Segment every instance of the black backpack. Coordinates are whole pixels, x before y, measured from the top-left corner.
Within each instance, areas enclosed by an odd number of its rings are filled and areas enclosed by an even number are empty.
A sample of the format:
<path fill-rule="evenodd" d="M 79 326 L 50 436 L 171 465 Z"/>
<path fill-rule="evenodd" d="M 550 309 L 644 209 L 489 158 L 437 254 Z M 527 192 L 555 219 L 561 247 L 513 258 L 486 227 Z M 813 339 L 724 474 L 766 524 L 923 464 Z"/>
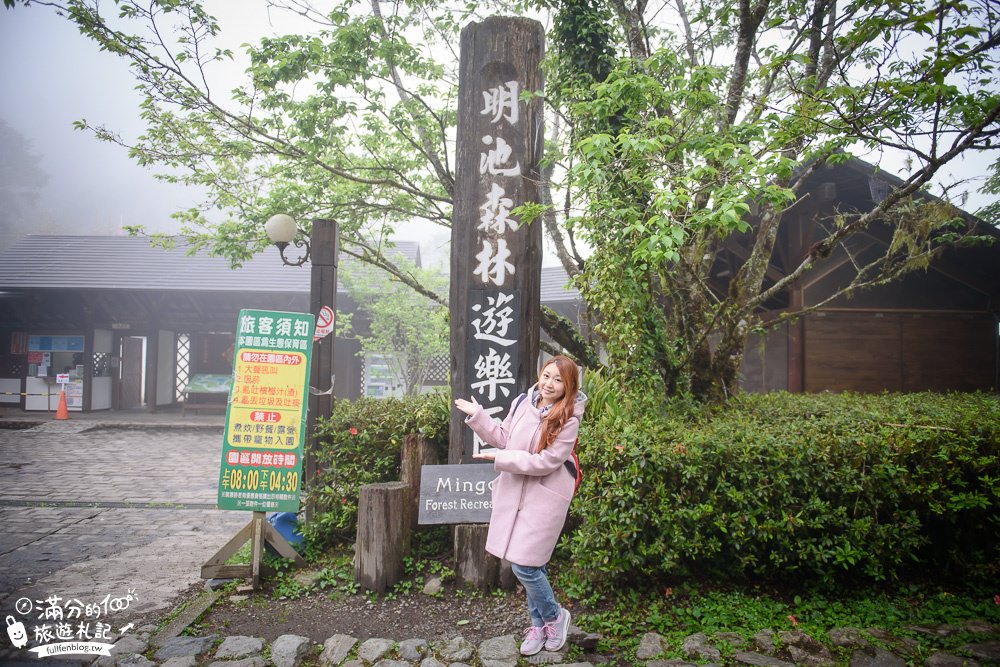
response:
<path fill-rule="evenodd" d="M 576 446 L 579 441 L 578 437 L 571 451 L 571 455 L 564 463 L 566 468 L 574 478 L 575 482 L 574 490 L 574 494 L 577 492 L 582 480 L 582 471 L 576 451 Z M 526 393 L 522 393 L 516 398 L 511 415 L 515 414 L 517 409 L 521 403 L 526 397 Z"/>

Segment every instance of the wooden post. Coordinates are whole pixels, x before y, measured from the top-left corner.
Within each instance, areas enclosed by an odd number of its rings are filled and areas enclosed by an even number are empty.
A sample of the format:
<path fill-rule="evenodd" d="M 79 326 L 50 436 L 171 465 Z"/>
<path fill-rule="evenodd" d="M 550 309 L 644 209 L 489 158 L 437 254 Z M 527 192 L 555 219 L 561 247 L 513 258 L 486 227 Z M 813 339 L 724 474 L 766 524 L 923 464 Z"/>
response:
<path fill-rule="evenodd" d="M 355 576 L 362 589 L 383 593 L 403 577 L 403 559 L 409 543 L 408 486 L 401 482 L 384 483 L 364 485 L 360 488 L 356 543 L 355 548 Z"/>
<path fill-rule="evenodd" d="M 456 573 L 458 581 L 481 589 L 493 588 L 499 580 L 500 572 L 500 560 L 486 552 L 485 548 L 488 526 L 480 524 L 462 524 L 455 526 L 454 536 L 454 550 L 456 561 Z"/>
<path fill-rule="evenodd" d="M 302 489 L 308 489 L 315 478 L 317 438 L 315 432 L 317 418 L 329 418 L 332 412 L 333 366 L 335 332 L 314 341 L 310 374 L 310 383 L 316 391 L 310 390 L 308 399 L 307 436 Z M 337 224 L 333 220 L 317 219 L 312 222 L 310 250 L 311 267 L 310 312 L 318 318 L 321 309 L 325 306 L 335 311 L 337 274 L 338 234 Z M 304 520 L 308 522 L 316 509 L 307 495 L 304 511 Z"/>
<path fill-rule="evenodd" d="M 513 591 L 519 582 L 513 572 L 510 561 L 505 560 L 501 560 L 500 564 L 499 579 L 499 585 L 502 590 Z"/>
<path fill-rule="evenodd" d="M 420 493 L 421 469 L 423 465 L 438 465 L 438 457 L 433 445 L 424 437 L 417 434 L 409 434 L 404 437 L 401 458 L 401 481 L 408 486 L 410 497 L 410 530 L 416 530 L 418 523 L 418 517 Z"/>
<path fill-rule="evenodd" d="M 493 17 L 464 27 L 461 37 L 455 200 L 452 231 L 450 305 L 451 331 L 451 387 L 454 398 L 474 395 L 491 416 L 501 415 L 520 392 L 535 382 L 539 338 L 542 225 L 523 225 L 509 211 L 523 203 L 540 201 L 539 168 L 543 145 L 542 106 L 538 96 L 527 103 L 518 101 L 521 92 L 542 90 L 542 77 L 539 64 L 544 50 L 544 30 L 539 22 L 526 18 Z M 464 414 L 453 407 L 449 435 L 449 464 L 469 463 L 480 445 L 464 422 Z"/>
<path fill-rule="evenodd" d="M 536 96 L 526 103 L 519 100 L 522 92 L 542 92 L 543 82 L 540 65 L 544 52 L 544 29 L 539 22 L 527 18 L 493 17 L 466 26 L 461 34 L 455 192 L 452 231 L 450 304 L 451 334 L 450 356 L 452 397 L 475 397 L 490 417 L 501 418 L 516 396 L 535 381 L 539 341 L 542 225 L 524 225 L 510 211 L 521 204 L 540 201 L 540 163 L 544 141 L 541 98 Z M 449 464 L 469 463 L 484 445 L 464 423 L 464 414 L 452 407 L 449 435 Z M 485 528 L 460 527 L 455 532 L 456 553 L 484 560 Z M 458 564 L 478 588 L 495 585 L 498 568 L 484 564 L 480 567 Z M 480 575 L 492 579 L 473 580 Z"/>
<path fill-rule="evenodd" d="M 254 590 L 259 589 L 261 564 L 263 553 L 263 543 L 264 525 L 266 521 L 264 512 L 254 511 L 251 523 L 251 568 L 252 586 Z"/>
<path fill-rule="evenodd" d="M 251 577 L 254 590 L 259 588 L 260 577 L 265 571 L 262 561 L 264 542 L 271 544 L 281 557 L 293 560 L 296 566 L 301 567 L 305 566 L 305 561 L 274 527 L 267 521 L 265 512 L 254 511 L 251 520 L 215 554 L 201 567 L 201 578 L 238 578 Z M 251 563 L 227 565 L 227 561 L 249 540 L 251 544 Z"/>

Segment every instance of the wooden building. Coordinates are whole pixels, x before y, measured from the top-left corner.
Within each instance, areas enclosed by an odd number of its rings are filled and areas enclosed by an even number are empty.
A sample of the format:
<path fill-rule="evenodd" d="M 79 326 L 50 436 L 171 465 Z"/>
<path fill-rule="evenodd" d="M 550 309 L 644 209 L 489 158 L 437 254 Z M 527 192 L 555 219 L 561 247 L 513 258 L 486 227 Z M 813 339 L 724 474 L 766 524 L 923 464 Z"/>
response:
<path fill-rule="evenodd" d="M 151 247 L 146 239 L 117 236 L 31 236 L 0 252 L 0 405 L 35 410 L 56 409 L 59 394 L 58 375 L 70 376 L 66 386 L 70 410 L 164 408 L 182 401 L 191 378 L 231 375 L 236 320 L 240 309 L 308 312 L 311 266 L 286 267 L 272 246 L 234 270 L 225 259 L 199 252 L 189 256 L 183 244 L 170 251 Z M 401 394 L 380 371 L 380 355 L 360 356 L 358 340 L 340 338 L 334 349 L 335 397 L 344 398 Z M 542 300 L 567 315 L 579 306 L 579 294 L 565 291 L 565 274 L 559 269 L 544 269 Z M 417 243 L 397 241 L 394 251 L 419 267 L 421 260 Z M 342 286 L 338 284 L 337 309 L 353 313 L 355 306 Z M 447 385 L 448 358 L 443 358 L 430 385 Z M 359 312 L 352 318 L 355 328 L 367 326 Z M 342 262 L 355 261 L 342 255 Z"/>
<path fill-rule="evenodd" d="M 752 391 L 902 391 L 997 390 L 1000 385 L 1000 232 L 966 214 L 961 214 L 978 235 L 992 237 L 992 244 L 950 249 L 926 269 L 910 273 L 897 282 L 838 297 L 808 315 L 772 329 L 766 336 L 754 336 L 748 346 L 742 377 L 743 388 Z M 820 170 L 811 176 L 802 191 L 804 198 L 782 226 L 766 280 L 771 285 L 800 263 L 811 246 L 823 237 L 838 213 L 870 211 L 900 180 L 858 159 Z M 881 221 L 865 232 L 848 237 L 828 258 L 817 263 L 793 288 L 765 305 L 764 319 L 772 319 L 781 312 L 819 304 L 851 282 L 855 264 L 870 261 L 891 243 L 893 228 Z M 733 237 L 718 256 L 713 272 L 724 290 L 726 280 L 749 255 L 749 238 Z"/>
<path fill-rule="evenodd" d="M 56 409 L 56 374 L 70 375 L 71 410 L 127 409 L 143 405 L 155 409 L 176 404 L 183 396 L 190 377 L 231 374 L 231 350 L 238 310 L 245 308 L 306 312 L 309 306 L 310 267 L 285 267 L 273 247 L 233 271 L 226 260 L 200 252 L 189 256 L 183 246 L 168 251 L 150 247 L 147 240 L 126 237 L 28 236 L 0 254 L 0 404 L 31 409 Z M 1000 386 L 1000 232 L 966 215 L 966 222 L 995 243 L 949 250 L 925 270 L 913 272 L 898 282 L 832 300 L 806 316 L 780 324 L 748 344 L 741 381 L 746 391 L 946 391 L 997 390 Z M 804 198 L 782 226 L 765 282 L 772 284 L 797 265 L 839 212 L 868 211 L 901 181 L 860 160 L 816 171 L 802 190 Z M 865 232 L 852 235 L 790 290 L 764 304 L 763 319 L 823 302 L 850 281 L 855 263 L 869 260 L 892 240 L 892 227 L 878 222 Z M 336 397 L 398 394 L 378 373 L 378 358 L 361 358 L 357 340 L 338 339 L 335 353 Z M 541 302 L 579 324 L 583 305 L 560 267 L 542 268 Z M 750 238 L 731 237 L 717 256 L 713 272 L 720 292 L 748 255 Z M 395 250 L 420 265 L 418 244 L 399 242 Z M 355 305 L 338 285 L 337 310 L 352 312 Z M 447 364 L 445 359 L 433 384 L 447 385 Z"/>

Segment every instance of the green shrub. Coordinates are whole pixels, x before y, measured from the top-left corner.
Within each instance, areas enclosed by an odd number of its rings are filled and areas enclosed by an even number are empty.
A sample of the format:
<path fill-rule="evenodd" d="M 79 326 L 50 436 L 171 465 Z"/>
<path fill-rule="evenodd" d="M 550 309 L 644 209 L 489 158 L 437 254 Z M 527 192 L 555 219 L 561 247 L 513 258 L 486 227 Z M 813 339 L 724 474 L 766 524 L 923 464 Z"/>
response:
<path fill-rule="evenodd" d="M 447 460 L 447 440 L 449 413 L 448 397 L 441 392 L 430 395 L 400 399 L 360 399 L 354 402 L 337 400 L 331 417 L 318 423 L 318 444 L 316 452 L 318 473 L 307 491 L 318 509 L 303 530 L 311 550 L 321 549 L 333 543 L 355 540 L 359 486 L 399 479 L 401 447 L 405 436 L 410 433 L 420 433 L 436 446 L 442 462 Z"/>
<path fill-rule="evenodd" d="M 616 409 L 591 414 L 582 428 L 579 453 L 586 477 L 572 508 L 578 527 L 565 541 L 575 564 L 597 581 L 695 572 L 734 577 L 888 580 L 915 571 L 950 577 L 996 577 L 1000 530 L 1000 402 L 994 394 L 800 395 L 778 393 L 740 396 L 713 412 L 682 405 L 671 417 L 618 399 Z"/>

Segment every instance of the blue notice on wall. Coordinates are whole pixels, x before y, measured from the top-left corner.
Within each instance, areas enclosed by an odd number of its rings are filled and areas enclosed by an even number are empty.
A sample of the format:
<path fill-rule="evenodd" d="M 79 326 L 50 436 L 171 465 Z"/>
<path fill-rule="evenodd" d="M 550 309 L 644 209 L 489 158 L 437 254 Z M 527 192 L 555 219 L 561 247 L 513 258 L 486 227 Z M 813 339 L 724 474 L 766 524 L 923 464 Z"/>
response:
<path fill-rule="evenodd" d="M 28 351 L 84 351 L 84 336 L 29 336 L 28 343 Z"/>

